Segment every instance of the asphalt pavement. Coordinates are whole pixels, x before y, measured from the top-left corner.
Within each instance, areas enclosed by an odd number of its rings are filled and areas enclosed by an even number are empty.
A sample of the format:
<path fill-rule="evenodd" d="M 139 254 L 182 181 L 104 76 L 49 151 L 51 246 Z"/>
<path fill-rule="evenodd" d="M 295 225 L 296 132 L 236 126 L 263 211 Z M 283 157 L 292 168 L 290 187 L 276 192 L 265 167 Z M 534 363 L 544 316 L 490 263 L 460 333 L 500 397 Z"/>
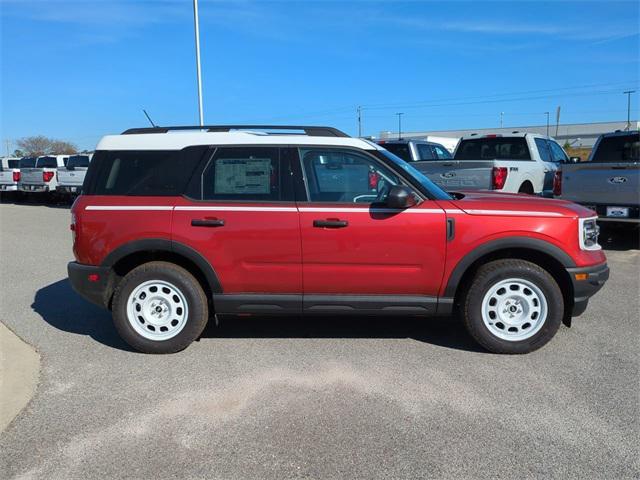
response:
<path fill-rule="evenodd" d="M 239 318 L 208 327 L 202 339 L 176 355 L 156 356 L 135 353 L 119 339 L 107 313 L 74 295 L 66 278 L 66 263 L 72 258 L 68 208 L 5 204 L 0 205 L 0 320 L 40 352 L 42 369 L 34 398 L 0 436 L 0 477 L 9 479 L 200 478 L 240 479 L 539 478 L 639 478 L 639 391 L 640 255 L 636 242 L 614 237 L 606 244 L 612 278 L 570 329 L 563 326 L 553 341 L 538 352 L 522 356 L 491 355 L 478 348 L 454 319 L 338 318 Z"/>

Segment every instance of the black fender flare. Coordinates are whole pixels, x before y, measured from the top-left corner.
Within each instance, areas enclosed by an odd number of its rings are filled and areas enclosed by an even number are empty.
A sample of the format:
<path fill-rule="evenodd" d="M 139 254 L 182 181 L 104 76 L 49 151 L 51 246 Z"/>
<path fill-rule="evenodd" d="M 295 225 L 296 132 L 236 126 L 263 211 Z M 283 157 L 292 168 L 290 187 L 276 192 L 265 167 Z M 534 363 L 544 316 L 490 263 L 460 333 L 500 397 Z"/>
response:
<path fill-rule="evenodd" d="M 201 271 L 205 277 L 212 293 L 223 293 L 222 286 L 217 275 L 209 261 L 194 249 L 184 244 L 167 239 L 159 238 L 149 238 L 129 242 L 118 247 L 107 255 L 101 264 L 102 267 L 111 268 L 121 259 L 133 253 L 154 251 L 159 252 L 167 252 L 179 255 L 187 259 L 196 265 Z"/>
<path fill-rule="evenodd" d="M 449 277 L 443 297 L 453 298 L 460 282 L 464 274 L 472 264 L 482 257 L 491 253 L 501 250 L 516 248 L 534 251 L 545 254 L 553 258 L 566 268 L 576 267 L 574 260 L 568 254 L 558 247 L 549 242 L 537 238 L 525 237 L 511 237 L 486 242 L 475 248 L 458 262 Z"/>

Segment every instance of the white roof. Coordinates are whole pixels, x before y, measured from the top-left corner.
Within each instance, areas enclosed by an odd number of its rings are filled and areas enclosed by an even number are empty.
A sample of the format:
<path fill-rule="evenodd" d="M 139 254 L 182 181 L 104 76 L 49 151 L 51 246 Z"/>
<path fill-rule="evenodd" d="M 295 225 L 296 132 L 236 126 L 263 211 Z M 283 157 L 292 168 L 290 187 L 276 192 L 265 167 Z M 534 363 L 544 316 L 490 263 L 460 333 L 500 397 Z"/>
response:
<path fill-rule="evenodd" d="M 471 134 L 463 136 L 462 139 L 466 140 L 470 139 L 474 139 L 492 137 L 503 138 L 526 137 L 540 138 L 551 139 L 554 137 L 542 135 L 537 133 L 523 132 L 515 131 L 510 133 L 495 133 Z"/>
<path fill-rule="evenodd" d="M 354 147 L 369 150 L 378 150 L 382 148 L 373 143 L 359 138 L 345 137 L 314 136 L 289 134 L 281 135 L 268 134 L 246 131 L 216 132 L 182 131 L 171 131 L 166 133 L 148 133 L 142 134 L 108 135 L 102 138 L 97 145 L 96 150 L 179 150 L 189 146 L 204 145 L 310 145 Z"/>

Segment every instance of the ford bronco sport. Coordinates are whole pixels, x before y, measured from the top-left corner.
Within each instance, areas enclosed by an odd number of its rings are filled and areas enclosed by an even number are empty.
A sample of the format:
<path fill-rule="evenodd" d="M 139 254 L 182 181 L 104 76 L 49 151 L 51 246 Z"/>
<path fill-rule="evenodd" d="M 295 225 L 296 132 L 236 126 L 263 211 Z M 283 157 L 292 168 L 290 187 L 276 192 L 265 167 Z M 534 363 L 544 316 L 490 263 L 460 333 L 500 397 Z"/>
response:
<path fill-rule="evenodd" d="M 151 353 L 171 353 L 185 348 L 201 334 L 211 316 L 230 314 L 337 314 L 433 316 L 459 314 L 472 337 L 490 352 L 527 353 L 548 343 L 562 323 L 583 312 L 590 297 L 601 288 L 610 273 L 598 242 L 598 228 L 592 211 L 571 202 L 513 194 L 486 192 L 446 193 L 407 163 L 375 144 L 327 127 L 245 126 L 141 128 L 102 138 L 89 167 L 81 193 L 72 207 L 73 250 L 76 260 L 67 266 L 72 287 L 86 299 L 111 310 L 117 331 L 134 349 Z"/>

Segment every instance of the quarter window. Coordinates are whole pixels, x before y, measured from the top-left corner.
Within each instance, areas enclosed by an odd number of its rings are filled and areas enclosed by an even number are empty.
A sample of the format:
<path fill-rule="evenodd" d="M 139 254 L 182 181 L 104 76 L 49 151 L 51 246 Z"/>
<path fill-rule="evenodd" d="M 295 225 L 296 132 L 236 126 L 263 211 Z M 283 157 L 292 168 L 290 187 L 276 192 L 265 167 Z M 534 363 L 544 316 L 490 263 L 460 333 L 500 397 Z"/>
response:
<path fill-rule="evenodd" d="M 373 158 L 350 151 L 312 148 L 299 150 L 309 195 L 309 200 L 313 202 L 356 203 L 376 203 L 385 201 L 391 187 L 400 183 L 399 179 L 396 175 Z"/>

